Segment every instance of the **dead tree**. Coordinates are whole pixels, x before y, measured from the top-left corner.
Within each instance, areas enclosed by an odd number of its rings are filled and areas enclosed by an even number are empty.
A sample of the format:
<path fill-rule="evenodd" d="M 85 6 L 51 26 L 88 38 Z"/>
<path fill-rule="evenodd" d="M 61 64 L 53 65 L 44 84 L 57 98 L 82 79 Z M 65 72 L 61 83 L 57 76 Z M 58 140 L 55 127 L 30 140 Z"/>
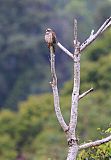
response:
<path fill-rule="evenodd" d="M 48 46 L 50 52 L 50 56 L 51 70 L 52 80 L 50 83 L 52 88 L 54 100 L 54 105 L 55 111 L 58 121 L 60 124 L 63 130 L 66 135 L 67 140 L 68 144 L 68 151 L 67 160 L 76 160 L 77 155 L 79 150 L 94 146 L 98 146 L 111 140 L 111 135 L 105 138 L 96 141 L 83 144 L 79 144 L 75 131 L 76 130 L 78 113 L 78 104 L 79 100 L 86 96 L 88 94 L 93 91 L 93 88 L 90 89 L 86 91 L 82 94 L 81 95 L 79 94 L 80 88 L 80 58 L 83 50 L 88 46 L 102 33 L 108 28 L 111 26 L 111 17 L 106 20 L 96 33 L 95 34 L 93 29 L 88 39 L 80 45 L 80 42 L 78 41 L 77 32 L 77 21 L 78 20 L 74 19 L 74 43 L 74 53 L 69 52 L 56 38 L 56 36 L 54 32 L 50 29 L 47 29 L 46 31 L 45 39 Z M 55 56 L 56 56 L 55 52 L 55 48 L 54 46 L 56 42 L 56 45 L 70 57 L 73 61 L 73 83 L 72 100 L 71 105 L 70 120 L 69 124 L 66 124 L 61 112 L 59 100 L 59 96 L 57 84 L 57 78 L 55 68 Z"/>

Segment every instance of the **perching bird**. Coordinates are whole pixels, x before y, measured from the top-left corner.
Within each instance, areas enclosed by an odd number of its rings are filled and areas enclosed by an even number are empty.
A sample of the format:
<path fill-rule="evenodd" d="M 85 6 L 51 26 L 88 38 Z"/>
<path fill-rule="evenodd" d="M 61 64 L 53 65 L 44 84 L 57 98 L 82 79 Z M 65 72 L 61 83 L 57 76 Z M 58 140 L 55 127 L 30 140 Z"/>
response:
<path fill-rule="evenodd" d="M 51 45 L 53 47 L 54 53 L 55 51 L 56 37 L 56 35 L 54 31 L 52 29 L 48 28 L 46 30 L 45 36 L 45 40 L 47 44 L 49 49 L 50 49 Z"/>

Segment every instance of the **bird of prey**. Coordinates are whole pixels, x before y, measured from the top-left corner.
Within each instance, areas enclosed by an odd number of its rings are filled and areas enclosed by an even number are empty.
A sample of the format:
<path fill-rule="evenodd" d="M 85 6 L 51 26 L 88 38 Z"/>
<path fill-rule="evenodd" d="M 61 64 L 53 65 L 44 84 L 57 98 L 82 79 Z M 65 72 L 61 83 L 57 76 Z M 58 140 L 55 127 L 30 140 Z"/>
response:
<path fill-rule="evenodd" d="M 55 51 L 56 37 L 56 35 L 54 31 L 52 29 L 48 28 L 46 30 L 45 36 L 45 40 L 47 44 L 49 49 L 50 49 L 51 45 L 53 47 L 54 53 Z"/>

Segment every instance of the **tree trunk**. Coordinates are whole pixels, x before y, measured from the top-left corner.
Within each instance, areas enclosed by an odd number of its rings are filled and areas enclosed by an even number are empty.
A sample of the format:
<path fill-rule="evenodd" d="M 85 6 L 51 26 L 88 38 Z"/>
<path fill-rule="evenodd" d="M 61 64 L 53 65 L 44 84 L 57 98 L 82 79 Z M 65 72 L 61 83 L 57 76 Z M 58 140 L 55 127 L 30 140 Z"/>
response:
<path fill-rule="evenodd" d="M 76 141 L 72 146 L 69 146 L 68 151 L 68 153 L 67 160 L 76 160 L 77 155 L 78 151 L 78 145 Z"/>

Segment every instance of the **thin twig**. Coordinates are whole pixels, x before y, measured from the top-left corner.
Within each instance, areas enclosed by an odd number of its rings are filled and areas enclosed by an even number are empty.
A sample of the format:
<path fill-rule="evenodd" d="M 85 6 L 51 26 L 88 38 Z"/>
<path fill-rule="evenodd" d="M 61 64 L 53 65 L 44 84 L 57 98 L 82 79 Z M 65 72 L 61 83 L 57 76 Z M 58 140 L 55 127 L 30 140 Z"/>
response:
<path fill-rule="evenodd" d="M 78 20 L 74 19 L 74 47 L 77 47 L 77 21 Z"/>
<path fill-rule="evenodd" d="M 90 89 L 80 95 L 79 96 L 79 101 L 81 99 L 94 90 L 95 89 L 91 88 Z"/>
<path fill-rule="evenodd" d="M 94 34 L 94 29 L 92 29 L 90 36 L 91 38 Z"/>
<path fill-rule="evenodd" d="M 111 135 L 107 137 L 100 140 L 99 140 L 92 142 L 86 143 L 79 146 L 79 150 L 87 148 L 92 147 L 98 146 L 107 142 L 111 141 Z"/>

